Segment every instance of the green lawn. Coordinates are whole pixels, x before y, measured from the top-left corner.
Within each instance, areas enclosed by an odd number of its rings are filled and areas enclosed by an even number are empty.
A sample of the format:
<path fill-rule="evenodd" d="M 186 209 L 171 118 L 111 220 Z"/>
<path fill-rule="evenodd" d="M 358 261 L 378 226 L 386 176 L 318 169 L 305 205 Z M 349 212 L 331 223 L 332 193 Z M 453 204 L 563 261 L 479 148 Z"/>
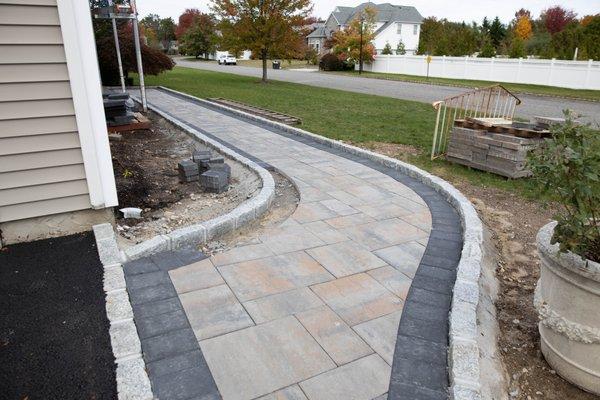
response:
<path fill-rule="evenodd" d="M 256 78 L 224 73 L 177 67 L 171 71 L 155 76 L 146 76 L 146 85 L 161 85 L 202 98 L 219 97 L 235 100 L 300 117 L 303 121 L 302 128 L 324 136 L 361 145 L 367 145 L 371 142 L 378 142 L 410 145 L 420 150 L 421 155 L 397 154 L 398 158 L 407 161 L 452 181 L 465 180 L 480 186 L 492 186 L 509 190 L 514 190 L 528 197 L 531 193 L 532 183 L 528 180 L 510 180 L 491 174 L 469 169 L 462 166 L 450 164 L 442 160 L 431 161 L 429 157 L 436 113 L 430 105 L 422 103 L 364 94 L 360 94 L 278 81 L 263 84 Z"/>
<path fill-rule="evenodd" d="M 318 66 L 309 64 L 304 60 L 281 60 L 281 69 L 300 68 L 309 68 L 316 69 Z M 262 68 L 262 60 L 256 59 L 252 59 L 250 60 L 237 60 L 237 65 L 258 68 Z M 203 59 L 197 59 L 193 57 L 188 57 L 183 60 L 189 61 L 212 62 L 217 62 L 213 60 L 208 61 Z M 272 67 L 272 60 L 268 60 L 267 63 L 269 69 L 273 68 Z"/>
<path fill-rule="evenodd" d="M 514 93 L 526 93 L 555 96 L 579 99 L 600 101 L 600 90 L 583 90 L 563 88 L 548 86 L 513 83 L 503 83 L 499 83 Z M 460 86 L 470 88 L 491 86 L 499 82 L 473 80 L 455 79 L 430 77 L 385 73 L 363 72 L 362 77 L 385 80 L 404 81 L 445 85 Z M 341 72 L 327 72 L 330 73 L 358 76 L 358 72 L 354 71 L 345 71 Z"/>

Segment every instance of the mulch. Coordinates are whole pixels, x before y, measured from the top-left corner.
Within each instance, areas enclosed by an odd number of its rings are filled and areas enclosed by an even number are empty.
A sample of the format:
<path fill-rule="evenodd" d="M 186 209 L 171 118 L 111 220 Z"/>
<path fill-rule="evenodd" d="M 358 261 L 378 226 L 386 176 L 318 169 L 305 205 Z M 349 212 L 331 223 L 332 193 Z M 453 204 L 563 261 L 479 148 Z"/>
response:
<path fill-rule="evenodd" d="M 86 233 L 7 246 L 0 251 L 0 399 L 117 399 L 115 364 L 109 337 L 109 324 L 105 309 L 105 297 L 103 289 L 103 268 L 99 260 L 93 234 Z"/>

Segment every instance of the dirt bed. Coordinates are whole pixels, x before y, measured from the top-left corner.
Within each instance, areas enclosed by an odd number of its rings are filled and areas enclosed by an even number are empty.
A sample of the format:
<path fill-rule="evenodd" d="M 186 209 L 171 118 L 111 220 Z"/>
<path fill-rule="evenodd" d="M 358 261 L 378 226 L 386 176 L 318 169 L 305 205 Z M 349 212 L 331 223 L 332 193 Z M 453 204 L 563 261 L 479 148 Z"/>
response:
<path fill-rule="evenodd" d="M 538 230 L 552 219 L 555 209 L 544 209 L 539 202 L 531 201 L 511 192 L 494 188 L 477 186 L 453 176 L 435 171 L 442 178 L 450 182 L 470 199 L 476 208 L 482 221 L 490 230 L 497 253 L 498 264 L 496 270 L 496 274 L 500 287 L 496 309 L 500 331 L 498 346 L 502 355 L 508 386 L 507 398 L 523 400 L 549 399 L 554 400 L 592 400 L 598 397 L 578 389 L 561 378 L 546 362 L 540 350 L 540 340 L 537 325 L 537 314 L 533 304 L 533 295 L 535 286 L 539 278 L 540 262 L 536 248 L 535 240 Z M 412 150 L 402 145 L 370 143 L 362 146 L 389 156 L 403 159 L 406 153 L 412 154 Z"/>
<path fill-rule="evenodd" d="M 122 218 L 119 212 L 117 216 L 117 227 L 120 245 L 127 247 L 148 239 L 156 235 L 168 233 L 176 229 L 211 219 L 229 212 L 246 200 L 256 195 L 260 191 L 261 181 L 256 174 L 235 160 L 224 159 L 231 167 L 231 178 L 229 190 L 221 194 L 205 193 L 198 182 L 184 183 L 179 182 L 177 167 L 179 161 L 190 158 L 194 149 L 205 150 L 209 149 L 183 131 L 154 113 L 148 113 L 153 126 L 148 130 L 142 130 L 110 135 L 110 142 L 118 194 L 119 208 L 136 207 L 143 210 L 142 219 Z"/>

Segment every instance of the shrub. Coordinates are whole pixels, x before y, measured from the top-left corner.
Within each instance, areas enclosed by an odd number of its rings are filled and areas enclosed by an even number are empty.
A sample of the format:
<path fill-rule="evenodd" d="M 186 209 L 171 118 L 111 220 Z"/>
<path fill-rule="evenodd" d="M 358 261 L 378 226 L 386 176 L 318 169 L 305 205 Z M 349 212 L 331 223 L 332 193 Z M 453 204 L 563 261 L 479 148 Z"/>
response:
<path fill-rule="evenodd" d="M 337 55 L 330 53 L 323 55 L 319 63 L 319 69 L 326 71 L 340 71 L 345 69 L 344 63 Z"/>
<path fill-rule="evenodd" d="M 396 50 L 396 55 L 405 55 L 406 53 L 405 46 L 403 42 L 401 41 L 399 41 Z"/>
<path fill-rule="evenodd" d="M 544 141 L 540 148 L 530 154 L 529 163 L 535 179 L 539 184 L 540 193 L 546 195 L 548 199 L 558 202 L 561 210 L 555 217 L 558 222 L 551 243 L 559 243 L 561 252 L 570 251 L 592 261 L 600 262 L 600 133 L 587 126 L 575 124 L 567 113 L 567 120 L 565 124 L 551 127 L 552 137 Z"/>
<path fill-rule="evenodd" d="M 100 74 L 103 85 L 119 85 L 119 76 L 118 65 L 112 30 L 112 28 L 105 29 L 102 23 L 107 21 L 97 21 L 101 23 L 96 26 L 95 34 Z M 172 59 L 161 50 L 150 47 L 141 42 L 141 50 L 144 73 L 148 75 L 156 75 L 166 70 L 171 70 L 175 64 Z M 118 31 L 123 68 L 124 75 L 127 77 L 129 72 L 137 72 L 137 63 L 136 58 L 132 27 L 130 23 L 122 26 Z"/>

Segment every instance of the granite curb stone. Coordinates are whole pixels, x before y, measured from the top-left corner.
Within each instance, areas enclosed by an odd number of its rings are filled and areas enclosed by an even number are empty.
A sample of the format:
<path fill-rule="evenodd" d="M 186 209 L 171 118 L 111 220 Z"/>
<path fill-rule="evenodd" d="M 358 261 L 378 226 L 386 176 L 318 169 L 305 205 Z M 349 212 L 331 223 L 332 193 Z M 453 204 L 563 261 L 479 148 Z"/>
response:
<path fill-rule="evenodd" d="M 321 144 L 355 155 L 365 157 L 370 160 L 396 170 L 425 184 L 444 197 L 458 212 L 463 230 L 463 247 L 460 260 L 456 269 L 458 277 L 459 293 L 462 286 L 467 282 L 478 286 L 481 271 L 483 236 L 483 227 L 475 209 L 465 196 L 449 183 L 417 167 L 386 156 L 314 134 L 306 131 L 269 120 L 164 87 L 158 89 L 189 99 L 215 109 L 224 110 L 234 115 L 305 138 L 309 138 Z M 450 390 L 452 398 L 456 400 L 468 400 L 480 395 L 480 378 L 468 374 L 456 367 L 466 360 L 479 364 L 479 353 L 478 348 L 464 348 L 460 345 L 466 341 L 476 342 L 477 337 L 471 329 L 465 330 L 459 329 L 470 324 L 463 325 L 454 325 L 457 329 L 451 330 L 449 340 Z M 467 312 L 463 305 L 464 301 L 453 296 L 451 308 L 450 319 L 454 313 L 455 320 L 468 320 L 472 322 L 471 326 L 476 326 L 476 313 Z M 479 300 L 470 298 L 476 307 Z"/>
<path fill-rule="evenodd" d="M 106 310 L 110 325 L 109 332 L 113 352 L 117 366 L 116 373 L 118 400 L 152 400 L 153 396 L 150 381 L 146 372 L 146 367 L 141 352 L 141 343 L 133 319 L 133 313 L 128 294 L 125 288 L 125 281 L 123 268 L 121 264 L 121 254 L 119 253 L 115 235 L 111 224 L 107 223 L 93 226 L 99 255 L 104 266 L 104 289 L 106 293 Z"/>

